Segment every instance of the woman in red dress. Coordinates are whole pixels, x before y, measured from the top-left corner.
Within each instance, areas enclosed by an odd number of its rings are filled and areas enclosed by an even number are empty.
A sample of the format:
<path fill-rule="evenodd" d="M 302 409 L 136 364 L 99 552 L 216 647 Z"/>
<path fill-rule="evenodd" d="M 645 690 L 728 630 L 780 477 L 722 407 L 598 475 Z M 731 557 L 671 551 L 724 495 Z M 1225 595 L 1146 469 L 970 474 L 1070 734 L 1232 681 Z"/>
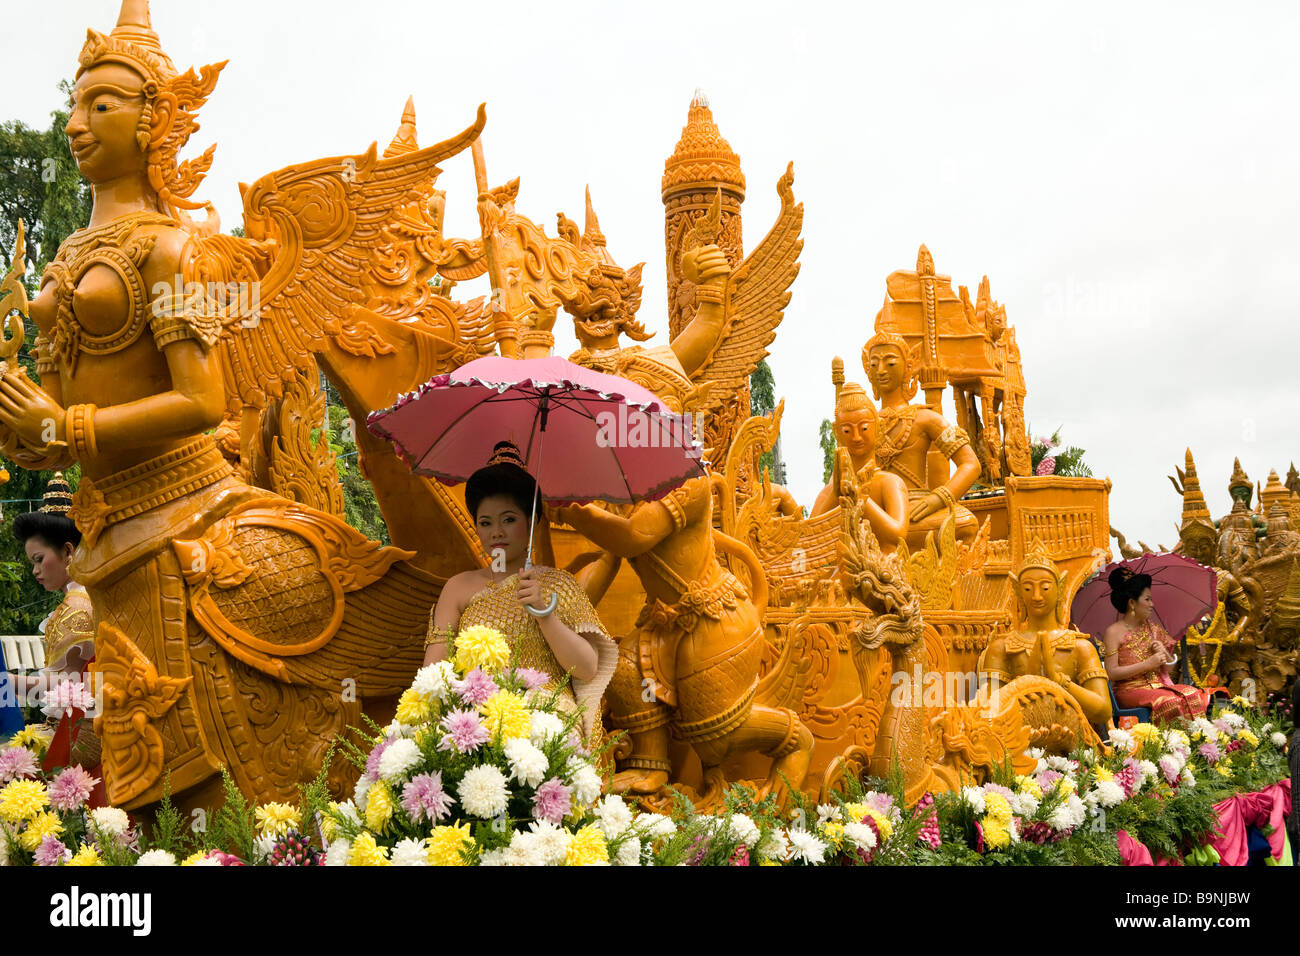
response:
<path fill-rule="evenodd" d="M 1174 683 L 1168 672 L 1168 665 L 1173 662 L 1177 640 L 1168 635 L 1152 615 L 1151 575 L 1134 573 L 1126 568 L 1116 568 L 1109 576 L 1111 602 L 1122 616 L 1104 632 L 1106 669 L 1113 685 L 1115 697 L 1122 708 L 1145 707 L 1150 709 L 1153 722 L 1164 722 L 1180 717 L 1189 718 L 1205 714 L 1211 694 L 1192 686 Z"/>

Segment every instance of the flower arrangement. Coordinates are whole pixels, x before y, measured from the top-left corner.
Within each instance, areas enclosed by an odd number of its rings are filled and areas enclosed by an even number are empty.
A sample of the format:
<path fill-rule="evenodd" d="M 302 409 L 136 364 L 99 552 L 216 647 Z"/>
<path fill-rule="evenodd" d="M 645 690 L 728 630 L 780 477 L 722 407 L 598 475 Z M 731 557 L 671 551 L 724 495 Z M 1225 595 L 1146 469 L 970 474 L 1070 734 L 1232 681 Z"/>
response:
<path fill-rule="evenodd" d="M 1039 436 L 1031 438 L 1031 469 L 1033 474 L 1037 476 L 1057 475 L 1071 477 L 1092 477 L 1091 469 L 1083 462 L 1084 450 L 1073 446 L 1061 448 L 1060 427 L 1051 436 Z"/>

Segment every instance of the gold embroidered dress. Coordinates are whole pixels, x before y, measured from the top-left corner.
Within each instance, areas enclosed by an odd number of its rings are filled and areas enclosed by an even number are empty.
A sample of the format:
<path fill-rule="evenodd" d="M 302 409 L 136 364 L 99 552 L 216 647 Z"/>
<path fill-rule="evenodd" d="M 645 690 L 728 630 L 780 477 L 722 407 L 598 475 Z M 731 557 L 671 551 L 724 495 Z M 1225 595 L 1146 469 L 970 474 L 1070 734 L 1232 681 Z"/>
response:
<path fill-rule="evenodd" d="M 42 624 L 45 649 L 45 664 L 40 674 L 52 681 L 78 679 L 78 675 L 66 673 L 68 655 L 75 649 L 80 652 L 83 676 L 88 662 L 94 655 L 94 630 L 92 605 L 86 589 L 76 582 L 68 581 L 63 599 Z M 87 769 L 92 769 L 100 763 L 100 743 L 92 728 L 93 718 L 83 718 L 71 730 L 71 751 L 70 764 L 80 764 Z M 51 718 L 50 725 L 57 725 L 63 721 Z"/>
<path fill-rule="evenodd" d="M 555 568 L 535 567 L 544 595 L 553 592 L 559 596 L 554 613 L 574 632 L 591 638 L 598 655 L 597 675 L 590 681 L 572 680 L 560 693 L 561 707 L 567 710 L 583 708 L 582 725 L 584 737 L 593 745 L 599 745 L 603 737 L 600 715 L 601 698 L 613 674 L 617 660 L 617 647 L 609 637 L 581 584 L 567 572 Z M 566 672 L 556 659 L 535 618 L 525 610 L 515 596 L 518 582 L 518 574 L 512 574 L 501 582 L 489 585 L 472 597 L 466 605 L 456 626 L 456 631 L 476 625 L 492 627 L 500 632 L 517 654 L 519 665 L 544 672 L 552 677 L 545 688 L 552 691 L 565 678 Z M 448 648 L 449 656 L 454 653 L 454 646 Z M 430 637 L 434 634 L 431 621 Z"/>

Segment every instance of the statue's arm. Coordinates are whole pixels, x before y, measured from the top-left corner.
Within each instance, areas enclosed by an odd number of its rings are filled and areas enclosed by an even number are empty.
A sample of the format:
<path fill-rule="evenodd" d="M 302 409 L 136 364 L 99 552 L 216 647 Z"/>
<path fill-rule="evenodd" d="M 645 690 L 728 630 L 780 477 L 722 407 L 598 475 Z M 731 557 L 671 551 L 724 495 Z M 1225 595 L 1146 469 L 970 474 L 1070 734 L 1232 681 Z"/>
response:
<path fill-rule="evenodd" d="M 1112 711 L 1106 670 L 1091 640 L 1085 639 L 1077 640 L 1075 653 L 1077 680 L 1069 682 L 1066 689 L 1080 706 L 1091 724 L 1105 727 L 1111 718 Z"/>
<path fill-rule="evenodd" d="M 902 479 L 892 473 L 882 472 L 876 477 L 880 503 L 876 502 L 874 494 L 865 497 L 865 510 L 880 543 L 888 547 L 894 547 L 907 536 L 908 523 L 906 486 Z"/>
<path fill-rule="evenodd" d="M 726 320 L 724 298 L 730 266 L 724 253 L 714 245 L 698 249 L 695 254 L 684 257 L 683 270 L 687 277 L 698 281 L 697 298 L 699 305 L 695 316 L 670 344 L 686 374 L 690 377 L 707 362 L 722 336 Z"/>
<path fill-rule="evenodd" d="M 945 485 L 956 499 L 960 499 L 978 479 L 982 469 L 968 436 L 958 427 L 953 425 L 936 412 L 926 409 L 918 417 L 918 423 L 926 436 L 955 466 L 954 472 Z"/>
<path fill-rule="evenodd" d="M 660 502 L 647 502 L 640 505 L 626 518 L 590 505 L 570 506 L 559 509 L 559 516 L 595 544 L 621 557 L 632 558 L 644 554 L 671 535 L 676 530 L 672 517 L 667 508 Z"/>
<path fill-rule="evenodd" d="M 206 431 L 218 425 L 223 417 L 225 398 L 217 354 L 193 339 L 182 339 L 166 346 L 164 352 L 172 382 L 172 389 L 130 402 L 98 409 L 95 414 L 94 423 L 97 444 L 101 447 L 126 448 L 154 444 L 161 440 L 183 437 Z"/>

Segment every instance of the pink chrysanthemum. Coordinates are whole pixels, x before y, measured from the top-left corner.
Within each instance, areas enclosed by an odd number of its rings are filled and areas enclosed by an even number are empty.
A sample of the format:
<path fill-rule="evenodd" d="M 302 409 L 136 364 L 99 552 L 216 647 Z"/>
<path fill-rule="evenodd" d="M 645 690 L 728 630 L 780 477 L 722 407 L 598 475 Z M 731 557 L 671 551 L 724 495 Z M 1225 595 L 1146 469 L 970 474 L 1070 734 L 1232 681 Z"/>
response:
<path fill-rule="evenodd" d="M 515 676 L 523 682 L 527 690 L 533 690 L 544 686 L 550 680 L 550 676 L 544 671 L 526 667 L 519 667 L 514 670 Z"/>
<path fill-rule="evenodd" d="M 450 808 L 456 801 L 443 789 L 440 771 L 418 774 L 407 782 L 402 791 L 401 804 L 412 820 L 419 823 L 421 820 L 438 821 L 449 815 Z"/>
<path fill-rule="evenodd" d="M 1211 765 L 1215 764 L 1222 756 L 1220 749 L 1216 741 L 1206 741 L 1197 748 L 1197 752 Z"/>
<path fill-rule="evenodd" d="M 62 680 L 45 695 L 42 711 L 51 718 L 70 714 L 74 708 L 84 712 L 93 710 L 95 702 L 94 697 L 87 689 L 85 684 L 80 681 Z"/>
<path fill-rule="evenodd" d="M 558 779 L 552 778 L 539 785 L 534 797 L 534 814 L 537 819 L 550 822 L 558 825 L 571 810 L 571 789 Z"/>
<path fill-rule="evenodd" d="M 1055 770 L 1048 769 L 1037 775 L 1035 780 L 1041 791 L 1045 794 L 1049 793 L 1054 787 L 1057 780 L 1062 778 L 1063 774 Z"/>
<path fill-rule="evenodd" d="M 364 772 L 361 779 L 369 783 L 376 783 L 379 778 L 379 765 L 381 757 L 392 741 L 386 738 L 374 747 L 367 758 Z"/>
<path fill-rule="evenodd" d="M 463 679 L 454 683 L 453 690 L 468 704 L 476 707 L 482 704 L 498 691 L 498 687 L 489 675 L 479 667 L 475 667 Z"/>
<path fill-rule="evenodd" d="M 1040 462 L 1035 472 L 1036 476 L 1049 476 L 1054 474 L 1056 469 L 1056 459 L 1052 456 L 1046 456 Z"/>
<path fill-rule="evenodd" d="M 40 866 L 56 866 L 71 856 L 63 842 L 54 836 L 46 834 L 34 854 L 34 864 Z"/>
<path fill-rule="evenodd" d="M 440 724 L 445 733 L 437 748 L 441 750 L 455 749 L 461 753 L 470 753 L 489 740 L 490 735 L 483 725 L 478 713 L 472 710 L 455 710 L 445 715 Z"/>
<path fill-rule="evenodd" d="M 888 816 L 893 808 L 895 802 L 893 796 L 885 792 L 876 791 L 867 795 L 864 801 L 865 804 L 883 815 Z"/>
<path fill-rule="evenodd" d="M 7 783 L 17 779 L 35 777 L 38 772 L 38 766 L 33 753 L 24 747 L 10 747 L 0 752 L 0 783 Z"/>
<path fill-rule="evenodd" d="M 51 806 L 58 810 L 69 811 L 78 809 L 86 802 L 99 779 L 86 771 L 78 764 L 62 770 L 51 784 L 49 791 L 49 799 Z"/>

